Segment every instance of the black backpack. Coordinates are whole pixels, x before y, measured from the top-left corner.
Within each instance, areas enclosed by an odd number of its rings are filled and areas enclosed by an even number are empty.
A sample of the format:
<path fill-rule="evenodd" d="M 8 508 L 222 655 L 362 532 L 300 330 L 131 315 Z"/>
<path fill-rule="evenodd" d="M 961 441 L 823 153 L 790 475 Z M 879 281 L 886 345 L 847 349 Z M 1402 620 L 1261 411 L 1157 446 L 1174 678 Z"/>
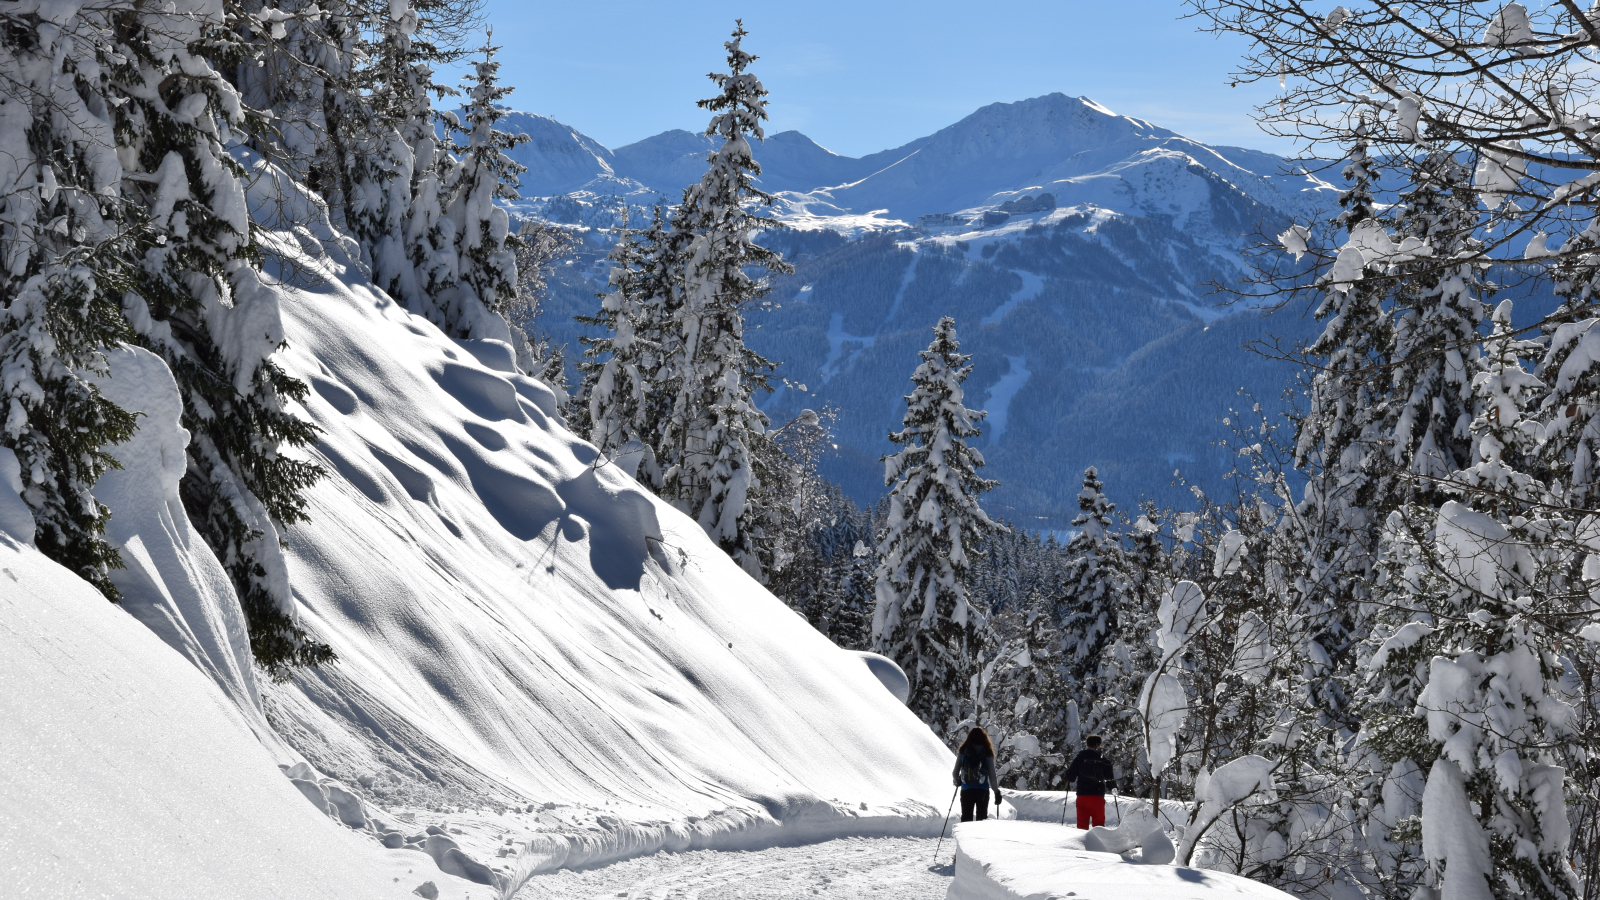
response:
<path fill-rule="evenodd" d="M 1104 756 L 1082 759 L 1079 770 L 1079 784 L 1085 779 L 1100 782 L 1104 784 L 1109 784 L 1115 781 L 1114 767 Z"/>
<path fill-rule="evenodd" d="M 963 786 L 975 786 L 984 784 L 986 780 L 983 763 L 988 757 L 984 754 L 968 751 L 962 753 L 959 759 L 958 775 L 962 782 Z"/>

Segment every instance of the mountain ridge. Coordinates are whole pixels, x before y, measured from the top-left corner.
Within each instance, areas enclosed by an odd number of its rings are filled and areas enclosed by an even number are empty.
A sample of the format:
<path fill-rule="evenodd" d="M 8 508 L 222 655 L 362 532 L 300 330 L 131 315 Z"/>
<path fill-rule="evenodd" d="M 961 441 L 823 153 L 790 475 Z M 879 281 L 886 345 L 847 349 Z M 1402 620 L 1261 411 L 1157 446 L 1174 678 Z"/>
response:
<path fill-rule="evenodd" d="M 1091 99 L 1057 92 L 1023 100 L 989 104 L 932 134 L 858 158 L 836 154 L 794 129 L 772 135 L 757 149 L 758 186 L 783 200 L 777 216 L 801 227 L 857 227 L 859 217 L 877 215 L 883 227 L 895 227 L 927 214 L 981 211 L 1022 196 L 1052 192 L 1060 206 L 1087 203 L 1113 209 L 1132 203 L 1144 214 L 1164 214 L 1153 203 L 1168 201 L 1185 169 L 1202 168 L 1256 202 L 1290 213 L 1301 204 L 1302 194 L 1328 188 L 1310 175 L 1289 173 L 1282 159 L 1262 151 L 1208 146 L 1143 119 L 1119 115 Z M 540 115 L 509 111 L 504 127 L 525 130 L 534 139 L 511 152 L 530 171 L 524 175 L 524 212 L 539 215 L 537 199 L 561 194 L 618 195 L 613 179 L 632 183 L 672 202 L 683 187 L 698 180 L 713 143 L 704 135 L 677 128 L 609 150 L 572 128 Z M 1182 221 L 1191 208 L 1172 209 Z M 1188 207 L 1203 201 L 1191 196 Z"/>

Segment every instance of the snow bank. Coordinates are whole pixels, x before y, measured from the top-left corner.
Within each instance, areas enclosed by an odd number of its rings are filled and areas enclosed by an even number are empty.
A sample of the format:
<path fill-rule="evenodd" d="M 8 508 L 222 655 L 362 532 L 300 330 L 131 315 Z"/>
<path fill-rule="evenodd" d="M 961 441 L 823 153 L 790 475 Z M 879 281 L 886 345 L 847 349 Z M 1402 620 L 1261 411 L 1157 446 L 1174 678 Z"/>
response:
<path fill-rule="evenodd" d="M 1004 790 L 1004 801 L 1016 808 L 1018 820 L 1060 823 L 1064 820 L 1067 825 L 1076 825 L 1076 792 Z M 1148 799 L 1113 796 L 1106 797 L 1106 819 L 1108 827 L 1120 826 L 1124 810 L 1142 809 L 1150 818 L 1154 817 Z M 1188 804 L 1164 798 L 1161 802 L 1161 821 L 1170 829 L 1187 821 L 1190 812 Z"/>
<path fill-rule="evenodd" d="M 314 457 L 330 474 L 309 492 L 309 522 L 292 528 L 286 555 L 304 625 L 337 652 L 340 662 L 262 691 L 273 725 L 316 767 L 404 821 L 444 829 L 465 855 L 510 873 L 517 852 L 532 847 L 539 867 L 585 865 L 662 849 L 747 847 L 855 834 L 938 834 L 949 791 L 950 752 L 893 695 L 859 656 L 841 651 L 735 566 L 691 521 L 653 497 L 554 420 L 555 400 L 546 387 L 508 370 L 504 359 L 460 345 L 371 288 L 335 241 L 268 233 L 294 281 L 280 290 L 290 348 L 282 363 L 312 388 L 301 411 L 323 431 Z"/>
<path fill-rule="evenodd" d="M 276 736 L 263 715 L 243 613 L 228 574 L 187 518 L 177 489 L 185 470 L 189 433 L 181 426 L 182 402 L 175 380 L 163 360 L 148 351 L 128 346 L 108 353 L 111 377 L 98 381 L 103 394 L 122 408 L 140 415 L 138 430 L 130 441 L 110 449 L 123 468 L 106 472 L 96 487 L 96 496 L 112 510 L 106 537 L 118 549 L 125 567 L 110 573 L 125 609 L 208 676 L 231 699 L 254 733 L 281 763 L 298 761 Z"/>
<path fill-rule="evenodd" d="M 1248 897 L 1257 900 L 1286 900 L 1290 895 L 1271 887 L 1238 876 L 1169 865 L 1142 865 L 1115 854 L 1085 849 L 1085 832 L 1039 822 L 990 821 L 960 824 L 955 831 L 957 850 L 954 877 L 947 896 L 948 900 L 1049 900 L 1071 896 L 1094 897 L 1110 894 L 1122 900 L 1214 900 L 1226 897 Z"/>
<path fill-rule="evenodd" d="M 219 686 L 137 620 L 106 600 L 86 583 L 20 542 L 0 532 L 0 753 L 7 770 L 0 782 L 0 846 L 5 849 L 8 897 L 233 900 L 408 898 L 424 882 L 433 881 L 443 898 L 466 898 L 478 887 L 443 876 L 429 860 L 413 852 L 381 850 L 318 813 L 283 776 L 236 704 Z M 0 513 L 15 513 L 16 495 L 0 488 Z"/>

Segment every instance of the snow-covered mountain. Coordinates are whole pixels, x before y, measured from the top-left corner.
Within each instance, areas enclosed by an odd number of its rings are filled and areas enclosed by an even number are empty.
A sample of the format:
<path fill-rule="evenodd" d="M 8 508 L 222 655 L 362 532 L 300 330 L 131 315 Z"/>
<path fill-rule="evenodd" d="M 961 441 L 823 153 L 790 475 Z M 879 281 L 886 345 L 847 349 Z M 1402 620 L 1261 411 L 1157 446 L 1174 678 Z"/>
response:
<path fill-rule="evenodd" d="M 1063 206 L 1090 204 L 1128 214 L 1170 216 L 1178 226 L 1203 225 L 1223 231 L 1240 224 L 1254 203 L 1284 211 L 1300 206 L 1302 193 L 1326 188 L 1316 179 L 1288 173 L 1280 158 L 1257 151 L 1207 146 L 1140 119 L 1118 115 L 1090 99 L 1057 93 L 1017 102 L 992 104 L 931 135 L 857 159 L 835 154 L 795 130 L 772 135 L 756 150 L 763 190 L 783 195 L 783 210 L 829 208 L 840 218 L 884 210 L 886 226 L 893 220 L 912 222 L 922 215 L 984 208 L 1047 191 Z M 618 179 L 632 181 L 672 199 L 703 174 L 712 143 L 705 135 L 674 129 L 610 151 L 566 125 L 529 113 L 509 113 L 501 127 L 531 136 L 512 156 L 528 167 L 521 194 L 530 199 L 575 192 L 606 193 L 605 184 Z M 1218 193 L 1238 195 L 1233 210 L 1206 210 Z"/>
<path fill-rule="evenodd" d="M 765 187 L 778 192 L 776 215 L 794 227 L 769 239 L 797 264 L 796 275 L 774 281 L 775 311 L 757 317 L 749 342 L 777 362 L 786 384 L 765 406 L 781 422 L 806 407 L 836 407 L 839 451 L 824 467 L 862 502 L 882 493 L 880 456 L 890 448 L 884 434 L 899 423 L 908 376 L 938 317 L 952 314 L 976 366 L 967 395 L 988 411 L 987 471 L 1003 483 L 991 501 L 1007 514 L 1063 528 L 1075 513 L 1081 471 L 1097 464 L 1113 497 L 1126 504 L 1142 494 L 1182 502 L 1188 492 L 1172 483 L 1175 468 L 1209 489 L 1231 463 L 1213 445 L 1231 408 L 1260 401 L 1270 413 L 1294 370 L 1241 349 L 1241 344 L 1272 334 L 1292 339 L 1308 334 L 1311 324 L 1289 312 L 1267 320 L 1257 311 L 1217 307 L 1210 285 L 1236 283 L 1250 271 L 1243 255 L 1257 232 L 1277 233 L 1292 216 L 1333 201 L 1333 188 L 1262 151 L 1207 146 L 1146 121 L 1118 115 L 1089 99 L 1056 94 L 985 107 L 932 135 L 857 160 L 835 156 L 791 131 L 755 148 Z M 562 209 L 570 222 L 600 195 L 605 178 L 656 185 L 669 196 L 703 174 L 707 139 L 679 130 L 620 148 L 584 193 L 532 204 L 530 212 Z M 572 315 L 592 313 L 605 266 L 571 269 L 546 306 L 546 330 L 577 347 Z"/>
<path fill-rule="evenodd" d="M 806 193 L 818 188 L 846 184 L 871 173 L 875 164 L 868 159 L 857 159 L 833 153 L 796 130 L 769 135 L 760 148 L 761 187 L 770 193 L 785 192 Z M 664 189 L 684 186 L 698 181 L 705 168 L 707 154 L 716 148 L 711 138 L 681 130 L 672 130 L 617 149 L 615 153 L 616 167 L 628 177 Z"/>
<path fill-rule="evenodd" d="M 818 184 L 813 190 L 837 206 L 859 212 L 882 208 L 892 217 L 910 221 L 921 215 L 990 206 L 1024 195 L 1050 192 L 1061 206 L 1091 204 L 1129 214 L 1171 216 L 1180 228 L 1191 224 L 1188 217 L 1203 210 L 1216 192 L 1236 188 L 1252 201 L 1280 209 L 1286 206 L 1286 187 L 1231 160 L 1225 151 L 1211 148 L 1140 119 L 1117 115 L 1091 100 L 1057 93 L 1014 103 L 995 103 L 932 135 L 862 158 L 869 172 L 850 183 L 830 189 Z M 1221 220 L 1205 223 L 1225 228 L 1232 222 Z"/>
<path fill-rule="evenodd" d="M 529 113 L 511 112 L 503 119 L 500 126 L 505 131 L 527 135 L 529 140 L 510 151 L 508 155 L 528 169 L 519 177 L 523 196 L 552 196 L 579 190 L 596 179 L 615 176 L 615 156 L 611 151 L 575 129 L 547 117 Z"/>

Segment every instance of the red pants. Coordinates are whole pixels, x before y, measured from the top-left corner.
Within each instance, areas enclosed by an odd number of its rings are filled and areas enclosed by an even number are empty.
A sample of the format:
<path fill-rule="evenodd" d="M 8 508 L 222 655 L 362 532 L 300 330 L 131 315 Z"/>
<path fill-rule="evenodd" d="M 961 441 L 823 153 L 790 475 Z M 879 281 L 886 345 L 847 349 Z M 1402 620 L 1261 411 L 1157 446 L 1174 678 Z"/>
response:
<path fill-rule="evenodd" d="M 1078 795 L 1076 799 L 1076 807 L 1077 825 L 1080 830 L 1086 830 L 1093 825 L 1104 826 L 1106 822 L 1104 796 L 1096 796 Z"/>

